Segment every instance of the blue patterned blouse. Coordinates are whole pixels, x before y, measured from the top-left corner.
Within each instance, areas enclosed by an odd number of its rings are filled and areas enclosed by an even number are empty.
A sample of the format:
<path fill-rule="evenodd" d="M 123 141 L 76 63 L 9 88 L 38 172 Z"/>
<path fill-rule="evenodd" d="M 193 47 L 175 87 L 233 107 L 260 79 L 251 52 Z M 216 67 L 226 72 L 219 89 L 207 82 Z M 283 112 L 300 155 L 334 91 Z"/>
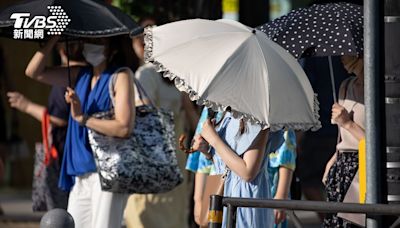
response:
<path fill-rule="evenodd" d="M 192 153 L 188 156 L 186 164 L 186 169 L 188 170 L 196 173 L 196 172 L 200 173 L 209 174 L 213 166 L 213 165 L 212 161 L 207 159 L 204 154 L 198 151 L 193 153 Z M 196 128 L 195 135 L 200 134 L 202 129 L 203 124 L 207 118 L 208 116 L 208 109 L 205 107 L 202 112 L 198 123 Z M 216 120 L 218 121 L 220 120 L 222 116 L 222 111 L 217 114 Z"/>

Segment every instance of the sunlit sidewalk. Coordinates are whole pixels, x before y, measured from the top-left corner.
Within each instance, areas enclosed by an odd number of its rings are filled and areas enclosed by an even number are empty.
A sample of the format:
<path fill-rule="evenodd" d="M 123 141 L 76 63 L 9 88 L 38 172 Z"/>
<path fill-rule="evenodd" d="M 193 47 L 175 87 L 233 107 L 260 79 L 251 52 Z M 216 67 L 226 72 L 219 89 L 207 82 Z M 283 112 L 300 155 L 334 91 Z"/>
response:
<path fill-rule="evenodd" d="M 31 191 L 27 190 L 23 191 L 19 190 L 18 191 L 10 189 L 2 189 L 0 192 L 0 204 L 3 210 L 4 214 L 0 216 L 0 228 L 39 228 L 39 223 L 41 218 L 44 213 L 36 212 L 37 213 L 32 212 Z"/>
<path fill-rule="evenodd" d="M 32 212 L 31 192 L 28 190 L 23 191 L 19 190 L 18 191 L 10 189 L 2 189 L 0 192 L 0 204 L 3 209 L 4 213 L 3 215 L 0 215 L 0 228 L 39 228 L 40 220 L 44 213 L 38 212 Z M 316 213 L 312 212 L 307 212 L 299 211 L 295 213 L 299 218 L 303 224 L 304 228 L 315 228 L 320 227 L 317 217 Z M 294 227 L 293 225 L 289 225 L 290 228 Z"/>

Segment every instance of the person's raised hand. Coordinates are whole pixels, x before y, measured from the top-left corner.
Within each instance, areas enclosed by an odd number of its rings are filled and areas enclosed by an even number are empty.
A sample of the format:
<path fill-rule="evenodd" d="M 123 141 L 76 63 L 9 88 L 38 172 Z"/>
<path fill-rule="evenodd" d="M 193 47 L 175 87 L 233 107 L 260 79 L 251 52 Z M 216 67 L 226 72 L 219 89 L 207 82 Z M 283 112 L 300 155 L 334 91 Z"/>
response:
<path fill-rule="evenodd" d="M 199 151 L 204 154 L 207 159 L 212 159 L 212 155 L 209 151 L 210 146 L 208 142 L 200 135 L 195 135 L 192 142 L 192 149 L 195 151 Z"/>
<path fill-rule="evenodd" d="M 67 86 L 67 90 L 65 94 L 65 99 L 68 104 L 70 104 L 71 110 L 71 115 L 74 120 L 81 124 L 83 120 L 83 116 L 82 111 L 80 100 L 76 93 L 72 88 L 68 87 Z"/>
<path fill-rule="evenodd" d="M 286 214 L 284 210 L 276 209 L 274 209 L 274 216 L 275 224 L 279 224 L 283 222 L 286 218 Z"/>
<path fill-rule="evenodd" d="M 345 108 L 341 105 L 337 103 L 334 103 L 332 107 L 332 115 L 331 119 L 337 124 L 341 127 L 346 127 L 347 125 L 351 123 L 351 119 L 350 115 Z"/>
<path fill-rule="evenodd" d="M 201 131 L 201 135 L 210 145 L 214 145 L 212 143 L 216 136 L 218 136 L 217 132 L 216 131 L 214 125 L 215 127 L 215 119 L 212 120 L 208 119 L 205 122 L 204 120 L 203 126 Z"/>
<path fill-rule="evenodd" d="M 19 110 L 19 111 L 26 112 L 27 108 L 31 102 L 30 100 L 25 97 L 25 96 L 18 92 L 8 92 L 7 94 L 9 103 L 12 108 L 15 108 Z"/>

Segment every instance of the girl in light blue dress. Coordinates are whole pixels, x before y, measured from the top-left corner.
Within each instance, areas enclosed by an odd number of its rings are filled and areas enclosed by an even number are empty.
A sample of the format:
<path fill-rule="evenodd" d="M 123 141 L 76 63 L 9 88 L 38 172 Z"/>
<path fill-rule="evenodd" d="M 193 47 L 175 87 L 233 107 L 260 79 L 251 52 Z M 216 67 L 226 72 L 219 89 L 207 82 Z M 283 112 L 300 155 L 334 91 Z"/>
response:
<path fill-rule="evenodd" d="M 252 124 L 233 117 L 228 111 L 216 129 L 214 127 L 210 120 L 206 120 L 202 130 L 201 135 L 210 145 L 213 149 L 214 156 L 213 156 L 215 171 L 216 174 L 222 174 L 227 171 L 224 188 L 224 196 L 229 197 L 235 197 L 265 199 L 271 199 L 270 182 L 268 172 L 268 151 L 273 151 L 277 149 L 283 139 L 283 132 L 280 131 L 268 134 L 269 130 L 262 130 L 261 126 Z M 236 228 L 258 228 L 265 227 L 269 228 L 274 226 L 274 217 L 272 209 L 260 208 L 238 208 L 237 212 L 236 223 Z M 226 227 L 226 211 L 224 211 L 223 227 Z M 268 135 L 278 139 L 272 139 L 268 140 Z M 270 143 L 267 146 L 267 139 Z"/>

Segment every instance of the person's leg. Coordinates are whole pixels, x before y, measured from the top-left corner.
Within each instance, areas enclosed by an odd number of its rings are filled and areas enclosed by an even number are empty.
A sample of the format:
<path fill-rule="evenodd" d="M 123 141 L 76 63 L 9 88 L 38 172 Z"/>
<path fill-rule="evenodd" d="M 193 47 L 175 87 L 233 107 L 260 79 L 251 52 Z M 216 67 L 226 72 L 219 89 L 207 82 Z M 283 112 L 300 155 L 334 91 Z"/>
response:
<path fill-rule="evenodd" d="M 311 185 L 302 186 L 302 191 L 304 196 L 307 200 L 316 201 L 326 201 L 326 198 L 324 192 L 323 193 L 324 189 L 322 187 L 321 188 L 322 184 L 319 186 L 315 186 Z M 320 222 L 322 222 L 324 220 L 325 216 L 325 214 L 321 212 L 317 213 Z"/>
<path fill-rule="evenodd" d="M 58 188 L 59 177 L 60 173 L 60 168 L 57 160 L 56 160 L 50 163 L 50 165 L 46 167 L 46 182 L 48 190 L 46 197 L 47 197 L 48 206 L 47 206 L 49 210 L 55 208 L 59 208 L 66 209 L 68 204 L 68 192 L 66 192 Z"/>
<path fill-rule="evenodd" d="M 101 189 L 99 175 L 95 173 L 90 175 L 91 180 L 93 189 L 92 194 L 92 205 L 93 209 L 92 220 L 92 228 L 120 228 L 123 216 L 124 209 L 129 195 L 125 194 L 120 194 L 102 191 Z"/>
<path fill-rule="evenodd" d="M 327 200 L 331 202 L 343 202 L 344 198 L 358 169 L 358 153 L 339 153 L 336 161 L 329 171 L 326 186 Z M 334 227 L 352 228 L 353 227 L 358 227 L 346 220 L 339 217 L 337 213 L 331 213 L 326 216 L 323 226 L 327 228 Z"/>
<path fill-rule="evenodd" d="M 187 199 L 185 182 L 171 191 L 166 193 L 154 194 L 133 194 L 129 200 L 130 205 L 125 213 L 125 217 L 128 228 L 176 228 L 174 227 L 184 228 L 188 227 L 187 217 L 188 207 L 186 203 Z M 158 222 L 162 220 L 162 223 Z"/>
<path fill-rule="evenodd" d="M 187 177 L 184 172 L 185 177 L 184 182 L 172 190 L 166 193 L 154 194 L 133 194 L 129 199 L 128 205 L 125 212 L 125 220 L 128 228 L 188 228 L 188 191 L 189 187 L 187 184 Z M 177 152 L 178 163 L 182 171 L 185 170 L 185 154 L 181 152 Z"/>
<path fill-rule="evenodd" d="M 80 177 L 76 177 L 76 182 L 72 189 L 70 193 L 67 210 L 72 216 L 74 220 L 75 224 L 75 228 L 91 228 L 92 213 L 91 208 L 92 210 L 91 203 L 91 189 L 90 184 L 88 181 L 88 177 L 89 176 L 85 175 Z"/>
<path fill-rule="evenodd" d="M 324 193 L 324 187 L 322 183 L 322 178 L 325 168 L 327 162 L 335 151 L 336 145 L 336 138 L 334 137 L 329 138 L 325 137 L 318 137 L 311 135 L 306 135 L 301 143 L 302 145 L 298 155 L 298 161 L 296 169 L 298 173 L 300 180 L 301 190 L 304 196 L 307 200 L 318 201 L 325 201 L 326 197 Z M 322 221 L 326 215 L 322 213 L 318 213 L 318 218 Z"/>
<path fill-rule="evenodd" d="M 124 214 L 124 217 L 126 225 L 127 228 L 142 228 L 142 226 L 136 225 L 140 223 L 135 215 L 137 214 L 141 214 L 141 212 L 145 210 L 145 203 L 143 202 L 137 202 L 137 197 L 131 195 L 128 199 Z M 141 198 L 144 199 L 144 197 Z"/>

